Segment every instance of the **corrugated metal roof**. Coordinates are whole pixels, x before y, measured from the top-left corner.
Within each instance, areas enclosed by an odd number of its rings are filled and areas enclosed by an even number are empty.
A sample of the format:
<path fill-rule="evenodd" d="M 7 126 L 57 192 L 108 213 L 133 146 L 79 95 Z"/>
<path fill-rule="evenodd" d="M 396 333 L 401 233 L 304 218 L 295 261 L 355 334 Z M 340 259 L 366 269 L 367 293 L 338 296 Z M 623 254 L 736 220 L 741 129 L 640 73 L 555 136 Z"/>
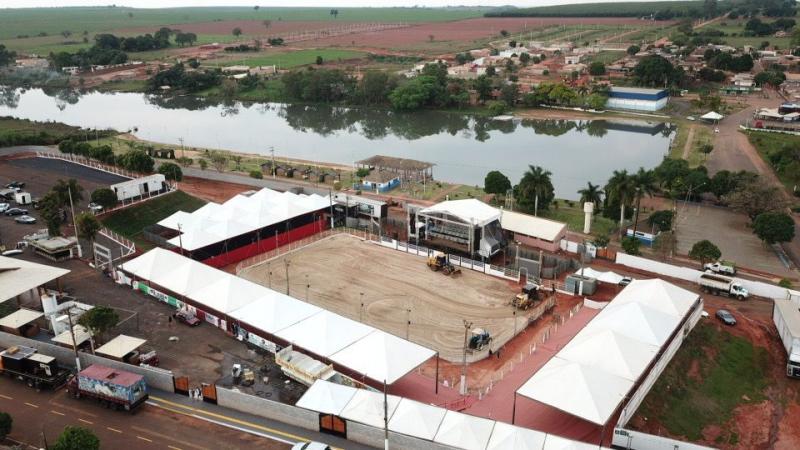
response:
<path fill-rule="evenodd" d="M 29 262 L 24 260 L 0 256 L 0 302 L 8 300 L 18 295 L 56 279 L 70 272 L 69 270 L 36 263 Z"/>
<path fill-rule="evenodd" d="M 635 94 L 652 95 L 656 95 L 661 93 L 665 91 L 665 89 L 638 88 L 636 87 L 620 87 L 614 86 L 610 88 L 610 92 L 628 93 Z"/>
<path fill-rule="evenodd" d="M 123 335 L 119 335 L 101 347 L 96 349 L 95 352 L 113 357 L 114 358 L 121 358 L 138 348 L 146 342 L 146 340 L 139 338 Z"/>
<path fill-rule="evenodd" d="M 101 380 L 113 384 L 126 387 L 134 385 L 144 378 L 143 376 L 129 372 L 124 371 L 97 364 L 93 364 L 80 372 L 78 376 L 82 376 L 97 380 Z"/>

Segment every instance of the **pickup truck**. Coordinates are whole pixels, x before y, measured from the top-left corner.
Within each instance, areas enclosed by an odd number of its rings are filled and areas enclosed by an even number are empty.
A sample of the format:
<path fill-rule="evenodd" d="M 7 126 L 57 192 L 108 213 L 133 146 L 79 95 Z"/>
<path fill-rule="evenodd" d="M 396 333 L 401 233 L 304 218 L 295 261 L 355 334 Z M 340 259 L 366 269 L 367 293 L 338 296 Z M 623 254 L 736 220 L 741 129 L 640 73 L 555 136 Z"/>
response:
<path fill-rule="evenodd" d="M 707 263 L 703 266 L 705 270 L 709 270 L 715 273 L 720 274 L 732 276 L 736 275 L 736 270 L 735 266 L 731 265 L 724 264 L 719 262 L 713 263 Z"/>
<path fill-rule="evenodd" d="M 749 297 L 749 292 L 738 282 L 732 278 L 710 272 L 707 272 L 700 275 L 698 283 L 702 290 L 717 295 L 722 295 L 734 297 L 740 300 L 744 300 Z"/>

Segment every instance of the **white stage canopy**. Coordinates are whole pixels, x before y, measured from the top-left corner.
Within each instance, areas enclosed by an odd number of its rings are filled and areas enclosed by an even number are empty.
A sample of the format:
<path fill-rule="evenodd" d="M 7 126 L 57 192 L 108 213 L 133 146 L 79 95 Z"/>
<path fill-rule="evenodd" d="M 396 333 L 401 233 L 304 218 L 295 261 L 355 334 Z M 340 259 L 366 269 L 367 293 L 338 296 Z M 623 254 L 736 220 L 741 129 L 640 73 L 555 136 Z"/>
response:
<path fill-rule="evenodd" d="M 476 199 L 465 199 L 461 200 L 451 200 L 439 203 L 419 211 L 420 214 L 446 214 L 457 218 L 466 223 L 470 223 L 480 227 L 487 225 L 495 220 L 499 220 L 501 216 L 500 210 Z"/>

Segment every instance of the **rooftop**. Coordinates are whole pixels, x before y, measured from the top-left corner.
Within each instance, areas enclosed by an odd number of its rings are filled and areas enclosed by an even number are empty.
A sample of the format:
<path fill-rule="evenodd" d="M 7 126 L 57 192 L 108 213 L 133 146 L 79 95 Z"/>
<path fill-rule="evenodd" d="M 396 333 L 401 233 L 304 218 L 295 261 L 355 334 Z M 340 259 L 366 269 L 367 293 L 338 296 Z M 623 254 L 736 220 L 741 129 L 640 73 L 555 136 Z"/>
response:
<path fill-rule="evenodd" d="M 562 233 L 566 227 L 565 223 L 555 221 L 517 212 L 503 210 L 501 213 L 501 225 L 503 229 L 529 236 L 553 242 Z"/>
<path fill-rule="evenodd" d="M 36 263 L 29 262 L 24 260 L 0 256 L 0 302 L 5 301 L 25 292 L 36 288 L 46 283 L 56 279 L 70 272 L 69 270 Z"/>
<path fill-rule="evenodd" d="M 95 350 L 96 353 L 106 355 L 115 358 L 120 359 L 129 353 L 134 351 L 146 342 L 146 340 L 139 338 L 124 335 L 120 335 Z"/>
<path fill-rule="evenodd" d="M 613 86 L 609 89 L 613 92 L 623 93 L 640 94 L 653 95 L 658 94 L 666 90 L 664 89 L 637 88 L 633 87 L 623 87 Z"/>
<path fill-rule="evenodd" d="M 120 386 L 131 386 L 142 380 L 143 376 L 136 374 L 115 369 L 97 364 L 93 364 L 80 372 L 79 376 L 87 377 L 92 379 L 101 380 Z"/>
<path fill-rule="evenodd" d="M 0 319 L 0 327 L 17 329 L 43 316 L 43 313 L 40 312 L 22 308 Z"/>

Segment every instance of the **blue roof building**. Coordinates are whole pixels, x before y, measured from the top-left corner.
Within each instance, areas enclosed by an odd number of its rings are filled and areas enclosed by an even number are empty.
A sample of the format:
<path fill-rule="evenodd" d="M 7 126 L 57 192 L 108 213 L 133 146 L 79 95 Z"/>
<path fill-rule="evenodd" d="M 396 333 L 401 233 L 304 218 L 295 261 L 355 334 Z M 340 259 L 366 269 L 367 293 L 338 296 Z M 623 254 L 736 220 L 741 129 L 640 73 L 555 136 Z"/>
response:
<path fill-rule="evenodd" d="M 611 87 L 606 107 L 610 109 L 620 109 L 638 111 L 654 112 L 663 108 L 667 105 L 669 97 L 668 91 L 663 89 L 630 88 L 628 87 Z"/>

